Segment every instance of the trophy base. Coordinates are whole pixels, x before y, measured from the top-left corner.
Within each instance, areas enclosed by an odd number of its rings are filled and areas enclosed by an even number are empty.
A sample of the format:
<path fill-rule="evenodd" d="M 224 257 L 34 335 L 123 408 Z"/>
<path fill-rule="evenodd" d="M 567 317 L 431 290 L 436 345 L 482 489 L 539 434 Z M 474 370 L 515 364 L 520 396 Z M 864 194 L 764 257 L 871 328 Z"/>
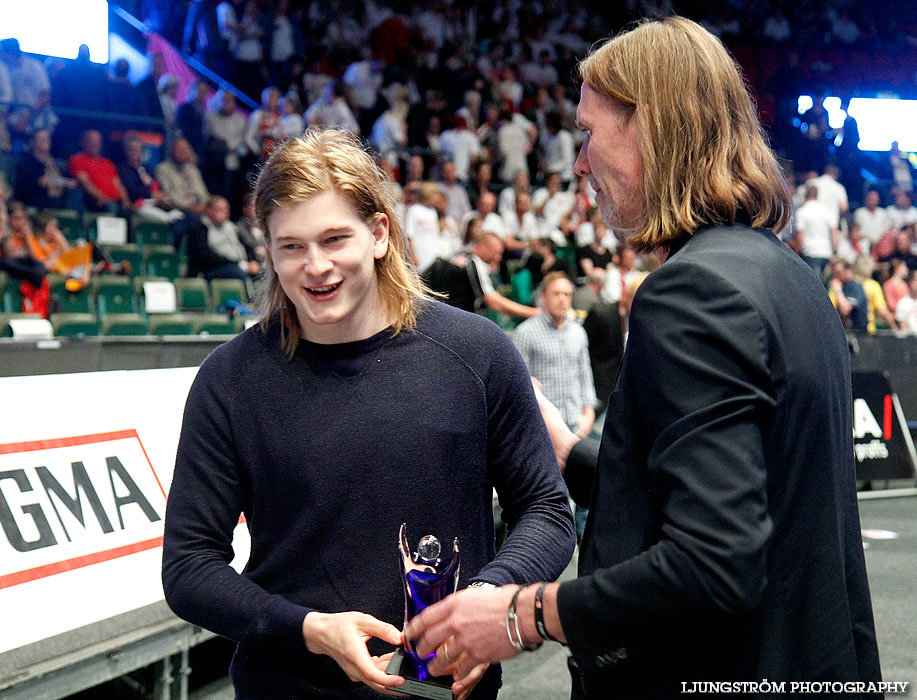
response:
<path fill-rule="evenodd" d="M 441 676 L 437 677 L 431 676 L 423 680 L 418 679 L 416 670 L 410 660 L 405 657 L 403 648 L 398 647 L 385 671 L 391 675 L 398 675 L 405 678 L 405 684 L 392 690 L 431 700 L 453 700 L 454 696 L 451 691 L 452 681 L 452 676 Z"/>

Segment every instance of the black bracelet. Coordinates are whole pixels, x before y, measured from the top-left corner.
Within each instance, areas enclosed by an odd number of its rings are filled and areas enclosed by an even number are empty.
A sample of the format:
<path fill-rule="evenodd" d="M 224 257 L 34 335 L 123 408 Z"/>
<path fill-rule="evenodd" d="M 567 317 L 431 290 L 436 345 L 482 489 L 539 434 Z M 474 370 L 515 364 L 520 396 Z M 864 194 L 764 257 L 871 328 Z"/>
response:
<path fill-rule="evenodd" d="M 536 591 L 534 602 L 534 617 L 536 629 L 538 633 L 543 639 L 558 642 L 560 641 L 554 637 L 549 633 L 544 620 L 543 606 L 544 608 L 543 596 L 548 582 L 542 582 L 539 586 Z"/>

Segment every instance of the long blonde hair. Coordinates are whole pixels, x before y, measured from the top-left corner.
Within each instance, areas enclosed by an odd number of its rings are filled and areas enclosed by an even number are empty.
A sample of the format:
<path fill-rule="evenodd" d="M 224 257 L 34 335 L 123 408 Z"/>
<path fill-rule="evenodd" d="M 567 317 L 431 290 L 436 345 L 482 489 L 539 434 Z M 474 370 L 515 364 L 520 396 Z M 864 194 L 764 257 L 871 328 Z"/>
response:
<path fill-rule="evenodd" d="M 646 21 L 608 41 L 585 58 L 578 67 L 582 79 L 594 89 L 636 113 L 644 171 L 645 219 L 629 239 L 632 247 L 643 252 L 671 244 L 705 226 L 744 221 L 757 228 L 782 230 L 791 215 L 790 202 L 777 161 L 767 144 L 752 101 L 746 89 L 738 67 L 719 40 L 696 23 L 678 16 L 661 20 Z"/>
<path fill-rule="evenodd" d="M 375 262 L 377 280 L 384 308 L 394 319 L 394 334 L 416 327 L 418 302 L 429 295 L 415 270 L 407 262 L 407 243 L 395 211 L 395 202 L 387 183 L 387 177 L 371 156 L 349 132 L 343 130 L 310 128 L 302 136 L 289 139 L 276 149 L 259 174 L 255 188 L 255 211 L 258 222 L 265 235 L 267 256 L 261 305 L 263 329 L 276 321 L 280 322 L 283 348 L 289 357 L 295 352 L 302 332 L 294 306 L 281 287 L 271 260 L 269 218 L 274 211 L 300 203 L 320 193 L 332 191 L 345 197 L 369 227 L 373 228 L 383 213 L 389 221 L 389 243 L 387 253 Z"/>

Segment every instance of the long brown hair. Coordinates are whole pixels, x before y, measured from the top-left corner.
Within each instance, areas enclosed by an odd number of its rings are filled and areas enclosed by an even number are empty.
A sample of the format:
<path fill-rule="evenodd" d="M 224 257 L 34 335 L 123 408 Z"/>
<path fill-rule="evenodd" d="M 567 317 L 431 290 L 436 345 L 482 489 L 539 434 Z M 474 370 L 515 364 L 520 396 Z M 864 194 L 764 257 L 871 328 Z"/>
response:
<path fill-rule="evenodd" d="M 790 218 L 790 202 L 779 166 L 767 144 L 752 101 L 746 89 L 739 68 L 720 41 L 696 23 L 678 16 L 643 22 L 597 48 L 578 65 L 583 81 L 599 92 L 635 112 L 639 126 L 646 218 L 629 239 L 634 248 L 644 252 L 669 245 L 705 226 L 744 221 L 757 228 L 781 230 Z"/>
<path fill-rule="evenodd" d="M 275 320 L 280 322 L 284 351 L 291 357 L 302 334 L 294 306 L 283 290 L 275 273 L 270 253 L 270 215 L 278 209 L 293 206 L 321 193 L 332 191 L 345 197 L 371 229 L 383 213 L 389 221 L 389 243 L 387 253 L 374 263 L 383 306 L 394 319 L 394 334 L 416 327 L 418 301 L 427 297 L 427 291 L 415 270 L 407 262 L 407 243 L 395 211 L 395 202 L 387 183 L 387 177 L 371 156 L 349 132 L 337 129 L 310 129 L 301 136 L 287 140 L 274 151 L 260 173 L 255 188 L 255 211 L 259 225 L 265 234 L 267 257 L 261 307 L 263 329 Z"/>

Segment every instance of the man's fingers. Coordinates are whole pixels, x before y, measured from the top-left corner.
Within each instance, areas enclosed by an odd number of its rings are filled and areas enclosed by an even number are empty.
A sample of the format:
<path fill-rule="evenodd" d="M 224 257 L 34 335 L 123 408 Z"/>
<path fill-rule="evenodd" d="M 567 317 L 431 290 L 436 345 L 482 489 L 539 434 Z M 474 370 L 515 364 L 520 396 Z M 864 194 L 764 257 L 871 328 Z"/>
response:
<path fill-rule="evenodd" d="M 402 632 L 392 625 L 367 614 L 363 616 L 359 625 L 362 631 L 374 637 L 376 637 L 396 646 L 403 643 Z"/>
<path fill-rule="evenodd" d="M 489 666 L 488 662 L 474 666 L 468 674 L 460 678 L 456 678 L 451 690 L 457 698 L 457 700 L 464 700 L 470 693 L 478 683 Z"/>
<path fill-rule="evenodd" d="M 437 649 L 451 634 L 444 624 L 440 624 L 447 620 L 453 608 L 453 599 L 457 596 L 451 596 L 429 607 L 409 622 L 404 631 L 404 638 L 416 642 L 415 648 L 418 654 L 428 654 L 435 653 Z"/>

